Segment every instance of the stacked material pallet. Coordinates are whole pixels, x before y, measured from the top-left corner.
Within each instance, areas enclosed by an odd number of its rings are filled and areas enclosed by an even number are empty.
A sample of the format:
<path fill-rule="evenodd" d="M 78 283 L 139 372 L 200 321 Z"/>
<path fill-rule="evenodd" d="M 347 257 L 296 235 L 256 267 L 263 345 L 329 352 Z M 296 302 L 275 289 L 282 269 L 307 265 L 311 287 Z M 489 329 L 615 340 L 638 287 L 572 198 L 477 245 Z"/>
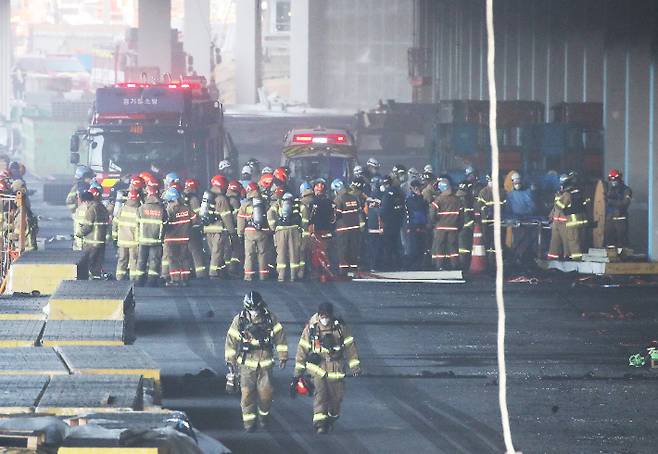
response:
<path fill-rule="evenodd" d="M 88 269 L 82 258 L 83 253 L 64 249 L 53 249 L 49 250 L 24 252 L 10 268 L 7 283 L 7 293 L 22 292 L 27 293 L 38 292 L 45 295 L 52 294 L 62 280 L 67 279 L 85 279 L 88 274 Z"/>
<path fill-rule="evenodd" d="M 45 346 L 68 345 L 121 345 L 132 342 L 134 335 L 134 292 L 132 283 L 111 281 L 62 281 L 50 298 L 48 306 L 49 315 L 42 341 Z"/>
<path fill-rule="evenodd" d="M 583 254 L 583 261 L 578 261 L 538 260 L 538 265 L 545 269 L 556 269 L 565 272 L 577 272 L 581 274 L 610 275 L 658 275 L 658 262 L 634 261 L 637 257 L 624 251 L 620 250 L 601 248 L 590 248 L 587 254 Z"/>
<path fill-rule="evenodd" d="M 45 324 L 45 317 L 44 308 L 47 302 L 47 297 L 3 296 L 0 299 L 0 352 L 3 348 L 12 347 L 26 347 L 38 345 L 39 340 Z"/>

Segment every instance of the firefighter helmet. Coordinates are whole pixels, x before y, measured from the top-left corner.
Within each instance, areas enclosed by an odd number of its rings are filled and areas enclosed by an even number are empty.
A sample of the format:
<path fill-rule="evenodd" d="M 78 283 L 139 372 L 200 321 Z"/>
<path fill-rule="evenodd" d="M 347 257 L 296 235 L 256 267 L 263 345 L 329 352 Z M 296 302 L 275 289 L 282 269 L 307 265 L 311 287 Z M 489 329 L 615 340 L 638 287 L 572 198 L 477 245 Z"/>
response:
<path fill-rule="evenodd" d="M 333 180 L 331 184 L 331 189 L 335 192 L 337 192 L 343 189 L 344 188 L 344 184 L 342 180 L 338 178 L 337 178 Z"/>
<path fill-rule="evenodd" d="M 274 177 L 273 177 L 272 173 L 263 173 L 260 178 L 259 181 L 258 185 L 264 189 L 268 189 L 272 186 Z"/>
<path fill-rule="evenodd" d="M 433 173 L 433 168 L 431 164 L 424 165 L 423 172 Z"/>
<path fill-rule="evenodd" d="M 145 183 L 144 179 L 137 175 L 131 178 L 130 183 L 130 187 L 137 190 L 142 189 L 145 187 Z"/>
<path fill-rule="evenodd" d="M 257 184 L 254 182 L 249 182 L 247 185 L 247 187 L 245 189 L 247 193 L 255 191 L 258 192 L 259 188 Z"/>
<path fill-rule="evenodd" d="M 157 196 L 158 194 L 159 189 L 158 185 L 152 184 L 148 184 L 146 188 L 146 192 L 147 196 Z"/>
<path fill-rule="evenodd" d="M 131 189 L 128 193 L 127 199 L 130 200 L 138 200 L 139 198 L 139 192 L 136 190 L 138 189 Z"/>
<path fill-rule="evenodd" d="M 199 189 L 199 184 L 197 180 L 189 178 L 185 180 L 185 182 L 184 189 L 190 192 L 195 192 Z"/>
<path fill-rule="evenodd" d="M 287 181 L 288 177 L 287 170 L 283 167 L 279 167 L 274 170 L 273 175 L 274 178 L 283 183 Z"/>
<path fill-rule="evenodd" d="M 226 160 L 222 160 L 219 164 L 218 169 L 220 172 L 228 169 L 232 166 L 231 165 L 230 161 Z"/>
<path fill-rule="evenodd" d="M 254 290 L 247 292 L 244 296 L 243 301 L 243 305 L 246 310 L 259 310 L 265 307 L 265 303 L 260 293 Z"/>
<path fill-rule="evenodd" d="M 211 186 L 215 188 L 217 188 L 221 191 L 225 191 L 226 190 L 228 186 L 228 182 L 225 176 L 221 175 L 215 175 L 210 181 Z"/>
<path fill-rule="evenodd" d="M 521 177 L 519 173 L 515 171 L 510 174 L 510 178 L 513 183 L 522 181 L 521 180 Z"/>
<path fill-rule="evenodd" d="M 90 167 L 83 165 L 81 165 L 76 168 L 75 173 L 75 178 L 79 180 L 83 179 L 84 178 L 90 178 L 94 176 L 94 173 Z M 9 170 L 8 173 L 9 175 Z"/>
<path fill-rule="evenodd" d="M 312 190 L 312 186 L 311 185 L 308 181 L 305 181 L 300 185 L 299 190 L 300 195 L 303 195 L 304 192 L 310 190 Z"/>
<path fill-rule="evenodd" d="M 377 168 L 381 167 L 381 165 L 379 161 L 375 158 L 372 157 L 367 160 L 366 164 L 368 167 L 372 167 Z"/>
<path fill-rule="evenodd" d="M 102 190 L 95 186 L 91 186 L 88 191 L 94 198 L 97 198 L 102 194 Z"/>
<path fill-rule="evenodd" d="M 3 179 L 4 180 L 0 180 L 0 191 L 1 193 L 5 193 L 9 192 L 10 188 L 10 186 L 8 183 L 8 181 Z"/>
<path fill-rule="evenodd" d="M 241 193 L 244 189 L 243 187 L 238 180 L 232 180 L 228 183 L 227 190 L 238 193 Z"/>
<path fill-rule="evenodd" d="M 356 177 L 362 177 L 364 174 L 364 170 L 362 166 L 360 165 L 356 165 L 353 169 L 353 175 Z"/>
<path fill-rule="evenodd" d="M 622 173 L 618 170 L 614 168 L 609 171 L 608 176 L 608 180 L 611 181 L 621 181 L 622 177 Z"/>
<path fill-rule="evenodd" d="M 164 199 L 168 202 L 171 202 L 176 201 L 179 199 L 180 195 L 177 189 L 176 189 L 172 187 L 168 189 L 167 190 L 164 195 Z"/>
<path fill-rule="evenodd" d="M 285 193 L 285 186 L 279 184 L 275 184 L 274 187 L 273 194 L 278 197 L 282 197 Z"/>
<path fill-rule="evenodd" d="M 180 179 L 179 175 L 175 172 L 169 172 L 165 177 L 165 182 L 166 186 L 170 186 L 174 183 L 180 181 Z"/>
<path fill-rule="evenodd" d="M 313 391 L 314 385 L 308 380 L 304 376 L 300 376 L 295 379 L 294 385 L 294 389 L 296 394 L 304 396 L 309 396 L 313 395 Z"/>
<path fill-rule="evenodd" d="M 401 164 L 395 164 L 392 169 L 392 173 L 396 175 L 401 175 L 406 174 L 407 170 L 406 166 L 405 166 Z"/>

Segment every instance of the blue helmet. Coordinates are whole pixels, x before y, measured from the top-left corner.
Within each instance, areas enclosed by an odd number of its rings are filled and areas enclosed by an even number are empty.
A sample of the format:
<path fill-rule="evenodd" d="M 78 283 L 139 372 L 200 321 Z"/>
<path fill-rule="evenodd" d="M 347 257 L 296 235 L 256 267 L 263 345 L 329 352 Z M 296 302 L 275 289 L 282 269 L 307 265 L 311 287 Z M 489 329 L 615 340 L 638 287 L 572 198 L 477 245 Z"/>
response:
<path fill-rule="evenodd" d="M 83 165 L 81 165 L 76 168 L 75 173 L 75 178 L 79 180 L 80 180 L 86 177 L 93 177 L 93 172 L 90 167 Z"/>
<path fill-rule="evenodd" d="M 95 188 L 99 190 L 100 191 L 104 190 L 103 189 L 100 183 L 94 179 L 95 180 L 92 180 L 89 186 L 91 190 L 91 188 Z"/>
<path fill-rule="evenodd" d="M 307 181 L 306 181 L 302 183 L 299 188 L 299 193 L 302 194 L 305 192 L 303 191 L 312 190 L 312 185 Z"/>
<path fill-rule="evenodd" d="M 169 172 L 165 177 L 165 182 L 167 186 L 169 186 L 173 183 L 181 180 L 180 179 L 180 178 L 176 172 Z"/>
<path fill-rule="evenodd" d="M 338 178 L 337 178 L 333 180 L 331 184 L 331 189 L 336 192 L 337 192 L 344 188 L 344 184 L 342 180 Z"/>
<path fill-rule="evenodd" d="M 437 184 L 437 189 L 441 192 L 443 192 L 449 189 L 450 188 L 450 184 L 448 180 L 446 179 L 440 179 Z"/>
<path fill-rule="evenodd" d="M 164 194 L 164 199 L 169 202 L 177 201 L 180 197 L 180 195 L 177 189 L 173 188 L 168 188 Z"/>

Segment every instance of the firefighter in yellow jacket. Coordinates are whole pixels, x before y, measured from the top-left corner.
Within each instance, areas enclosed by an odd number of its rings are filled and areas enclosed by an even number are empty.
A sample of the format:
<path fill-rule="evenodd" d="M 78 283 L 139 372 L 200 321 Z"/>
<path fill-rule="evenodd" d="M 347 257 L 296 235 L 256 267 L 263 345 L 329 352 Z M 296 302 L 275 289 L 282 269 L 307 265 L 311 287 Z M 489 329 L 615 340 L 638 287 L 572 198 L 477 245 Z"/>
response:
<path fill-rule="evenodd" d="M 336 232 L 338 251 L 339 268 L 340 274 L 344 276 L 349 275 L 353 276 L 358 272 L 359 256 L 361 245 L 361 229 L 364 224 L 361 213 L 359 201 L 355 195 L 351 193 L 340 179 L 337 179 L 332 182 L 332 189 L 337 193 L 334 201 L 336 214 Z"/>
<path fill-rule="evenodd" d="M 75 235 L 82 239 L 83 245 L 83 259 L 88 265 L 90 274 L 92 279 L 100 279 L 102 276 L 102 265 L 105 252 L 108 224 L 109 226 L 109 215 L 105 207 L 100 201 L 101 193 L 97 188 L 92 188 L 82 196 L 80 200 L 87 203 L 84 220 L 79 226 Z"/>
<path fill-rule="evenodd" d="M 249 432 L 255 431 L 257 419 L 260 426 L 265 429 L 268 425 L 273 393 L 272 376 L 272 369 L 274 365 L 274 350 L 277 354 L 280 368 L 284 368 L 288 358 L 288 347 L 285 332 L 282 325 L 268 307 L 259 293 L 255 291 L 249 291 L 244 297 L 243 302 L 244 308 L 239 314 L 235 316 L 227 333 L 225 344 L 225 360 L 232 370 L 239 368 L 240 374 L 241 398 L 241 405 L 244 429 Z"/>
<path fill-rule="evenodd" d="M 552 220 L 551 233 L 551 239 L 547 256 L 553 260 L 562 258 L 574 260 L 580 260 L 582 257 L 583 237 L 582 233 L 588 222 L 586 218 L 586 207 L 587 201 L 576 184 L 576 175 L 572 171 L 567 175 L 560 175 L 561 188 L 555 196 L 553 208 L 548 218 Z"/>
<path fill-rule="evenodd" d="M 204 228 L 210 250 L 210 259 L 209 276 L 212 278 L 227 277 L 228 273 L 228 267 L 231 263 L 232 251 L 231 241 L 237 241 L 234 220 L 233 209 L 226 194 L 228 182 L 223 175 L 216 175 L 210 181 L 210 189 L 212 200 L 208 202 L 207 224 Z"/>
<path fill-rule="evenodd" d="M 344 395 L 344 380 L 346 373 L 345 362 L 355 377 L 361 374 L 360 363 L 355 343 L 351 331 L 342 320 L 334 315 L 334 309 L 332 303 L 321 303 L 316 314 L 314 314 L 304 328 L 299 343 L 296 356 L 295 375 L 294 382 L 307 371 L 312 377 L 314 386 L 313 425 L 316 433 L 326 433 L 332 429 L 334 424 L 340 415 L 340 408 Z"/>
<path fill-rule="evenodd" d="M 267 203 L 255 189 L 247 193 L 247 200 L 240 208 L 238 212 L 238 221 L 237 232 L 239 236 L 244 237 L 245 256 L 244 269 L 244 281 L 251 281 L 257 272 L 253 265 L 258 265 L 258 273 L 261 280 L 267 279 L 269 272 L 268 261 L 270 257 L 269 248 L 271 231 L 267 221 Z"/>
<path fill-rule="evenodd" d="M 131 279 L 136 280 L 139 275 L 137 267 L 138 255 L 138 212 L 140 204 L 140 197 L 139 193 L 135 188 L 129 191 L 126 202 L 122 205 L 118 214 L 116 223 L 113 223 L 113 228 L 117 229 L 117 253 L 118 255 L 116 273 L 116 279 L 121 280 L 125 278 L 129 270 Z"/>
<path fill-rule="evenodd" d="M 285 193 L 282 198 L 272 202 L 267 214 L 267 217 L 270 228 L 274 230 L 274 237 L 277 259 L 278 282 L 285 282 L 286 270 L 289 269 L 289 276 L 291 283 L 299 278 L 301 243 L 301 229 L 302 222 L 299 203 L 295 201 L 294 196 L 290 193 Z"/>

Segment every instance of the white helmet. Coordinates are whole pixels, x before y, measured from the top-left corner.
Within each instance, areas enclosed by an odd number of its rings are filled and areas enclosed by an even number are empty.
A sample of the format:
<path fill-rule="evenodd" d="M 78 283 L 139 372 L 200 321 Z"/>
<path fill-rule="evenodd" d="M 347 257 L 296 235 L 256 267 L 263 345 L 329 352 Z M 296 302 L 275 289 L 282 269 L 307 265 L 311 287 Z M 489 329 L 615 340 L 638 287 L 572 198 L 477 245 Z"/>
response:
<path fill-rule="evenodd" d="M 353 169 L 353 175 L 358 177 L 359 176 L 363 176 L 364 170 L 362 166 L 360 165 L 356 165 Z"/>
<path fill-rule="evenodd" d="M 244 165 L 246 166 L 243 166 L 241 173 L 244 174 L 252 175 L 252 167 L 248 165 Z"/>
<path fill-rule="evenodd" d="M 511 173 L 510 178 L 512 182 L 519 182 L 521 181 L 521 177 L 519 173 L 515 171 Z"/>
<path fill-rule="evenodd" d="M 222 171 L 227 169 L 231 167 L 231 163 L 227 160 L 222 160 L 219 164 L 219 171 Z"/>
<path fill-rule="evenodd" d="M 261 175 L 269 173 L 273 173 L 273 169 L 271 167 L 267 166 L 265 166 L 261 171 Z"/>
<path fill-rule="evenodd" d="M 433 173 L 433 168 L 431 164 L 428 164 L 424 166 L 423 171 L 425 173 Z"/>
<path fill-rule="evenodd" d="M 472 174 L 476 171 L 475 170 L 472 165 L 467 165 L 464 170 L 465 175 L 467 176 Z"/>
<path fill-rule="evenodd" d="M 378 168 L 382 166 L 381 165 L 377 159 L 372 157 L 368 159 L 366 165 L 372 167 Z"/>

